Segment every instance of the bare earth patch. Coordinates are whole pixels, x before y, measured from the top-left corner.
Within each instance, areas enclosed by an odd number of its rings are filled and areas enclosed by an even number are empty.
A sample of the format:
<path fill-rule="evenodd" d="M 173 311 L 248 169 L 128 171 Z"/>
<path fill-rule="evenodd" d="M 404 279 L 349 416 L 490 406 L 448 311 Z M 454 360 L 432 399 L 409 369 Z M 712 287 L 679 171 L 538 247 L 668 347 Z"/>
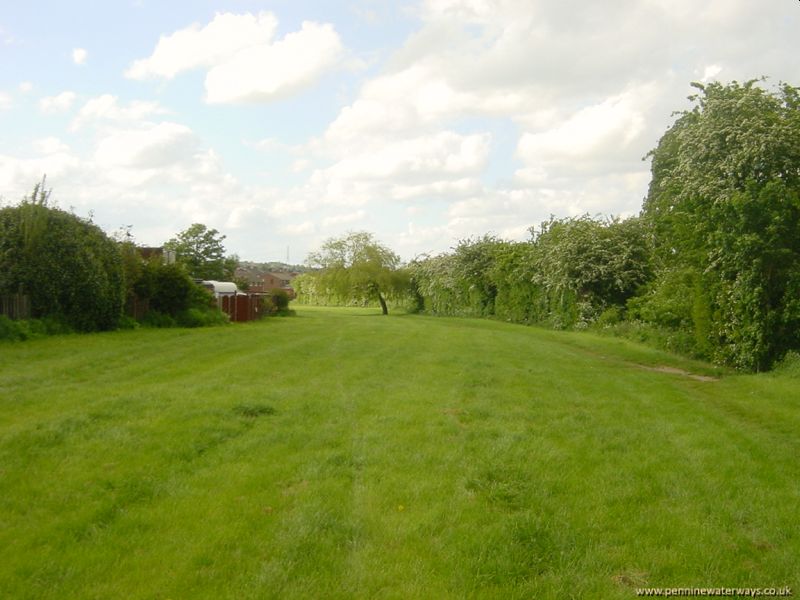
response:
<path fill-rule="evenodd" d="M 672 374 L 684 376 L 698 381 L 709 382 L 718 381 L 719 379 L 715 377 L 703 375 L 694 374 L 679 368 L 664 366 L 653 366 L 637 365 L 639 368 L 650 371 Z"/>

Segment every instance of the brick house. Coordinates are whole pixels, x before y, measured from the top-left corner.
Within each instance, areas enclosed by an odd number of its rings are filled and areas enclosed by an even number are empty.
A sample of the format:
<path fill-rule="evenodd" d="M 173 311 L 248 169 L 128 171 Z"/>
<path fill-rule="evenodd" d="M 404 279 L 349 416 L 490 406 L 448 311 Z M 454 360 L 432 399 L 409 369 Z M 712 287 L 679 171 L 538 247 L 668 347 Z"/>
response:
<path fill-rule="evenodd" d="M 247 282 L 249 286 L 249 291 L 255 293 L 269 293 L 277 289 L 285 290 L 291 300 L 295 298 L 295 292 L 291 285 L 292 280 L 299 274 L 296 272 L 284 272 L 272 271 L 264 272 L 241 268 L 236 271 L 236 278 Z"/>

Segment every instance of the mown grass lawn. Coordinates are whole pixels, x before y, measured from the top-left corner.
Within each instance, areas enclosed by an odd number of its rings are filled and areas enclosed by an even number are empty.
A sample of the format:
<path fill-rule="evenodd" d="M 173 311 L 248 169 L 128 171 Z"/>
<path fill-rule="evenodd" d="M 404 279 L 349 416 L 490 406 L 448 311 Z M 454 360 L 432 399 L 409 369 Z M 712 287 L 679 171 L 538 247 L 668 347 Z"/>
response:
<path fill-rule="evenodd" d="M 378 315 L 373 310 L 300 309 L 296 318 L 201 330 L 145 330 L 0 344 L 0 598 L 631 598 L 641 586 L 797 586 L 800 546 L 800 380 L 771 375 L 735 376 L 706 381 L 644 367 L 670 366 L 709 376 L 714 370 L 623 341 L 474 320 Z"/>

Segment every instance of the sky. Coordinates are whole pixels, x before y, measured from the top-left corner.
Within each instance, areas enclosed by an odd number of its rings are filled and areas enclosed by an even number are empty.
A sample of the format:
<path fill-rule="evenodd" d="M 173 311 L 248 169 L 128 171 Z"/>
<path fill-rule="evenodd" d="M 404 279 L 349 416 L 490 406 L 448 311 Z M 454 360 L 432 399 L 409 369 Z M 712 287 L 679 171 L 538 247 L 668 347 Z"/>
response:
<path fill-rule="evenodd" d="M 747 80 L 766 76 L 765 86 L 800 83 L 800 2 L 794 0 L 397 0 L 29 0 L 0 6 L 0 204 L 16 204 L 45 174 L 53 203 L 95 223 L 110 234 L 127 228 L 138 244 L 158 246 L 196 222 L 225 234 L 225 249 L 243 260 L 300 262 L 327 239 L 352 231 L 368 231 L 405 259 L 448 251 L 461 240 L 486 234 L 519 241 L 547 217 L 637 215 L 650 180 L 648 154 L 681 110 L 690 108 L 691 82 Z"/>

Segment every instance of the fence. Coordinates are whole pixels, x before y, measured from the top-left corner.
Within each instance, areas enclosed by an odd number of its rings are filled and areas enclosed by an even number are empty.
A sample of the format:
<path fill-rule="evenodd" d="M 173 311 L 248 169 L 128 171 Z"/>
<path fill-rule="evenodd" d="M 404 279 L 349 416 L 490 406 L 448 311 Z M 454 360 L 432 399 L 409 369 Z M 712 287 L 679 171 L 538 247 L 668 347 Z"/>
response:
<path fill-rule="evenodd" d="M 229 315 L 231 321 L 238 322 L 243 322 L 257 319 L 265 315 L 267 311 L 265 304 L 265 300 L 266 296 L 261 294 L 241 294 L 237 295 L 223 295 L 218 298 L 218 302 L 221 310 Z"/>
<path fill-rule="evenodd" d="M 11 319 L 27 319 L 31 317 L 31 308 L 29 296 L 21 294 L 15 294 L 13 295 L 6 295 L 0 296 L 0 315 L 4 315 Z"/>

